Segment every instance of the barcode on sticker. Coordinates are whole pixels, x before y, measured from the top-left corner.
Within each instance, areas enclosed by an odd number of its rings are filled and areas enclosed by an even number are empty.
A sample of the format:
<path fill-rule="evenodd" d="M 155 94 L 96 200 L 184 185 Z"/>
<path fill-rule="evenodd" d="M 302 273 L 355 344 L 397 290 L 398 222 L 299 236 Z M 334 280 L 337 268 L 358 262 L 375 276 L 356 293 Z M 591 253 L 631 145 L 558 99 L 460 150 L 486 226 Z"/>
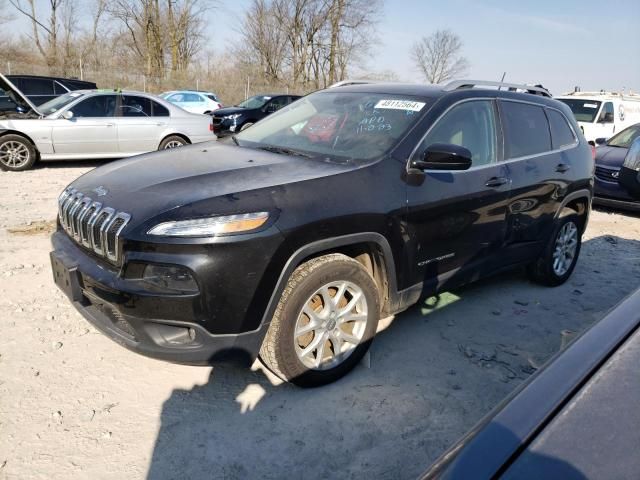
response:
<path fill-rule="evenodd" d="M 374 109 L 391 109 L 411 111 L 417 112 L 421 110 L 425 105 L 425 103 L 421 102 L 408 101 L 404 100 L 394 100 L 391 99 L 387 100 L 381 100 L 375 105 Z"/>

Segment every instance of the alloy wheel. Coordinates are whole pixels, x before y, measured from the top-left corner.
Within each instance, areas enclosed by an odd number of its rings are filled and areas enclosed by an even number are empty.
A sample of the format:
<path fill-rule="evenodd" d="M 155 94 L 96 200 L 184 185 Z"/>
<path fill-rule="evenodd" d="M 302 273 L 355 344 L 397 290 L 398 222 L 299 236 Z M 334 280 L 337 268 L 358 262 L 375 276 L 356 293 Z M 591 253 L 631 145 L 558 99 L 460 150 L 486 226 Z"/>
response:
<path fill-rule="evenodd" d="M 7 167 L 18 168 L 27 164 L 30 158 L 30 153 L 27 147 L 23 143 L 15 141 L 6 141 L 0 145 L 0 162 Z"/>
<path fill-rule="evenodd" d="M 167 142 L 164 148 L 165 149 L 170 149 L 180 147 L 184 145 L 184 143 L 178 140 L 173 140 L 168 142 Z"/>
<path fill-rule="evenodd" d="M 569 221 L 561 228 L 556 238 L 555 249 L 553 255 L 553 269 L 555 274 L 559 277 L 563 276 L 571 267 L 574 261 L 577 249 L 578 241 L 578 231 L 577 227 L 573 222 Z"/>
<path fill-rule="evenodd" d="M 300 361 L 308 368 L 314 370 L 325 370 L 333 368 L 344 362 L 362 341 L 366 329 L 368 316 L 367 303 L 363 290 L 354 283 L 346 281 L 336 281 L 324 285 L 308 298 L 298 315 L 294 332 L 294 342 L 297 355 Z"/>

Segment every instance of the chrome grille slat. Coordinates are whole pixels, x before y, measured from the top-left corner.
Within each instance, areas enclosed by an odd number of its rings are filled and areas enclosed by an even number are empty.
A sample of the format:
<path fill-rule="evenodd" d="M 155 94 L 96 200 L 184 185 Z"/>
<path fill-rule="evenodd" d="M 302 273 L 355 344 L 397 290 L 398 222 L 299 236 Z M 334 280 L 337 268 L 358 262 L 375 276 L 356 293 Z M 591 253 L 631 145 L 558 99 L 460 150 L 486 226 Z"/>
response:
<path fill-rule="evenodd" d="M 103 206 L 100 202 L 95 202 L 89 197 L 72 188 L 65 190 L 58 199 L 58 214 L 61 226 L 70 237 L 79 244 L 112 262 L 117 263 L 121 262 L 120 241 L 120 235 L 132 217 L 128 213 L 116 211 L 112 208 Z"/>

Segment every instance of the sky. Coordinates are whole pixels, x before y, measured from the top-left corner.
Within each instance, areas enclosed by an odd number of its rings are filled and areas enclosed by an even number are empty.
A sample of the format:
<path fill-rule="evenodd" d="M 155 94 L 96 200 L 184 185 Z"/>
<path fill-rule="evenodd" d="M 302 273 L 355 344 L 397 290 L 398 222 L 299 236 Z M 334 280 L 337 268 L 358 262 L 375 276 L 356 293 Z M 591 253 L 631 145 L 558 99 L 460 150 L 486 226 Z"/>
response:
<path fill-rule="evenodd" d="M 391 70 L 403 81 L 422 81 L 420 74 L 411 61 L 409 51 L 413 43 L 439 29 L 449 29 L 459 35 L 463 42 L 463 54 L 471 65 L 465 79 L 499 80 L 506 71 L 505 81 L 516 83 L 542 84 L 556 95 L 570 91 L 577 85 L 583 90 L 635 91 L 640 93 L 640 0 L 539 0 L 532 2 L 485 0 L 385 0 L 376 38 L 371 38 L 369 54 L 361 71 L 379 72 Z M 212 35 L 206 46 L 221 54 L 227 46 L 239 41 L 238 30 L 241 17 L 251 0 L 218 0 L 216 8 L 207 14 L 207 29 Z M 19 29 L 27 26 L 23 19 L 13 21 Z"/>

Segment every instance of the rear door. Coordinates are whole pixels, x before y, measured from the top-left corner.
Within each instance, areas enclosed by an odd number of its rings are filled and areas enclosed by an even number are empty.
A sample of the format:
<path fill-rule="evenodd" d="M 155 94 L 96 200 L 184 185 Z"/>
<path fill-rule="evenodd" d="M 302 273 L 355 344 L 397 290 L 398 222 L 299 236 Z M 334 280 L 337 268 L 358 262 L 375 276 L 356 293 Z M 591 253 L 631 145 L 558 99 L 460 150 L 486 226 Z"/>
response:
<path fill-rule="evenodd" d="M 115 115 L 117 98 L 117 94 L 99 94 L 87 97 L 69 109 L 73 113 L 73 117 L 68 120 L 61 117 L 56 119 L 52 131 L 52 137 L 54 148 L 56 154 L 69 154 L 78 155 L 85 154 L 93 156 L 103 154 L 112 155 L 118 152 L 117 131 L 115 124 Z"/>
<path fill-rule="evenodd" d="M 149 98 L 135 95 L 122 95 L 117 118 L 119 151 L 125 154 L 130 154 L 153 151 L 157 149 L 161 140 L 162 133 L 169 123 L 169 113 L 167 109 Z"/>
<path fill-rule="evenodd" d="M 565 195 L 571 180 L 574 166 L 569 150 L 578 146 L 577 137 L 564 115 L 558 110 L 530 103 L 501 99 L 499 103 L 505 138 L 505 161 L 512 183 L 508 212 L 508 234 L 509 256 L 503 259 L 509 263 L 520 261 L 530 256 L 536 246 L 546 240 L 553 225 L 555 215 Z"/>
<path fill-rule="evenodd" d="M 506 229 L 506 209 L 510 188 L 507 169 L 500 161 L 500 132 L 495 101 L 490 99 L 473 99 L 463 101 L 452 107 L 437 120 L 421 142 L 413 157 L 418 159 L 430 145 L 438 143 L 461 145 L 472 152 L 472 167 L 465 171 L 426 170 L 422 185 L 408 185 L 408 234 L 415 239 L 415 247 L 408 254 L 410 263 L 413 267 L 413 284 L 423 283 L 429 291 L 428 285 L 442 285 L 448 278 L 453 281 L 482 270 L 499 251 L 504 242 Z"/>

